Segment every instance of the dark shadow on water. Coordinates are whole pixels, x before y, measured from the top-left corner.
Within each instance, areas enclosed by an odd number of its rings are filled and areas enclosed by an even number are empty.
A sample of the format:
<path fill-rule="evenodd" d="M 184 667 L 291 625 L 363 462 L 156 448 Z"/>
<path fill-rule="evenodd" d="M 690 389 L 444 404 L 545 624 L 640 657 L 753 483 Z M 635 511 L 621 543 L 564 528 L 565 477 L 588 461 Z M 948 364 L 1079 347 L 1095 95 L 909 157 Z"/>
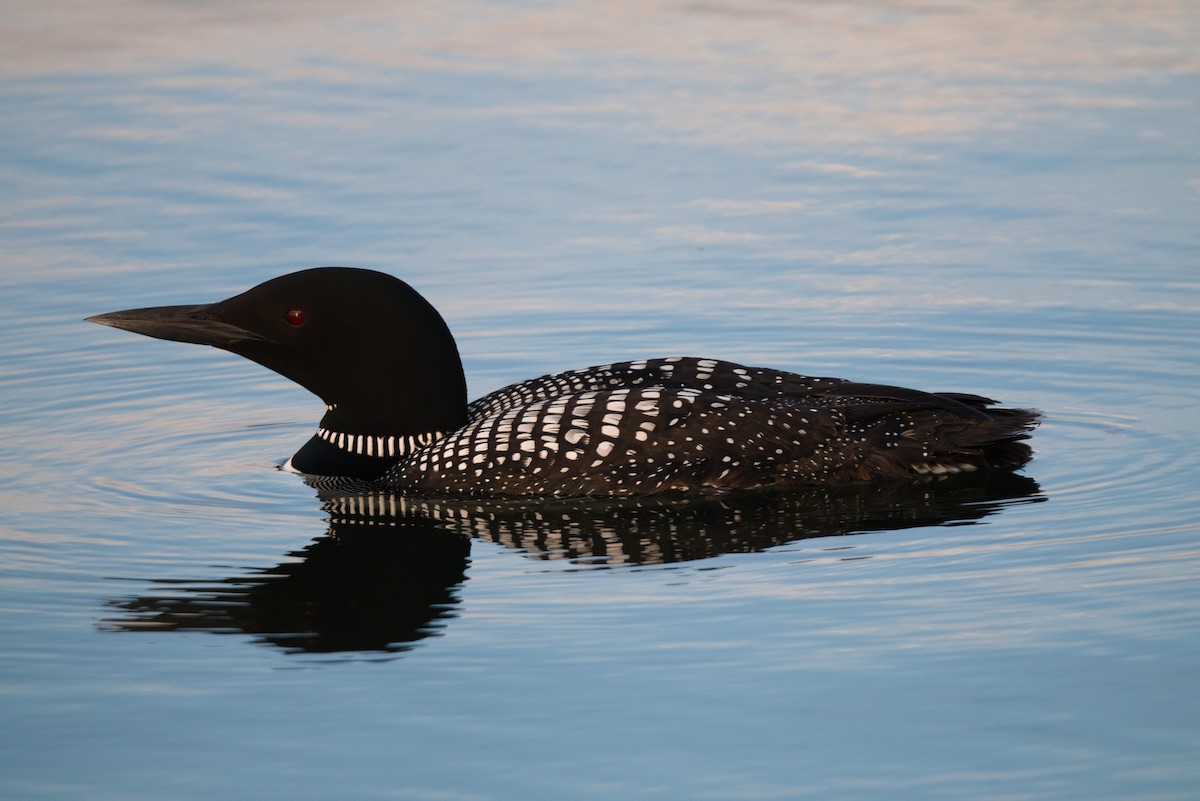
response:
<path fill-rule="evenodd" d="M 293 652 L 316 653 L 355 652 L 397 653 L 440 631 L 456 614 L 473 538 L 508 546 L 533 559 L 561 559 L 581 569 L 686 562 L 732 553 L 755 552 L 803 539 L 928 526 L 974 523 L 1013 503 L 1044 501 L 1034 479 L 1007 473 L 956 476 L 920 483 L 880 483 L 782 493 L 749 493 L 710 497 L 540 502 L 416 499 L 382 493 L 322 494 L 330 530 L 279 565 L 216 581 L 159 580 L 146 595 L 109 601 L 118 614 L 101 622 L 101 629 L 112 631 L 200 631 L 254 635 L 258 641 Z"/>

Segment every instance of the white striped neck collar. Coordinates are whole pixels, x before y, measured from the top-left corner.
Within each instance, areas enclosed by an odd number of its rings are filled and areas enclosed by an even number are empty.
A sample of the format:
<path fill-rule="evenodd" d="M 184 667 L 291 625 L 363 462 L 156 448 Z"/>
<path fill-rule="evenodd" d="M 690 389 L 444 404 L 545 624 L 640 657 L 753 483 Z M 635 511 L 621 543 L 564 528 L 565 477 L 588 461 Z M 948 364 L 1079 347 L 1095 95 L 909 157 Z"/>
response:
<path fill-rule="evenodd" d="M 444 437 L 447 432 L 428 432 L 406 435 L 376 435 L 347 433 L 319 427 L 315 436 L 344 452 L 370 457 L 393 458 L 403 457 Z"/>

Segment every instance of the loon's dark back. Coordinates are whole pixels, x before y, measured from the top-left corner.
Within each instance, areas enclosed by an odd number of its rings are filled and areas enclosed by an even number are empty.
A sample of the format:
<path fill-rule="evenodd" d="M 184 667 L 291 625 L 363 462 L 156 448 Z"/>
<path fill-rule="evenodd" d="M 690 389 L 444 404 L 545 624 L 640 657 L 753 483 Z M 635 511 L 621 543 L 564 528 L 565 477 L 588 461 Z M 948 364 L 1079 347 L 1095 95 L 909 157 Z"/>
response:
<path fill-rule="evenodd" d="M 802 375 L 708 359 L 675 357 L 605 365 L 535 379 L 507 387 L 471 403 L 469 423 L 401 461 L 384 476 L 382 483 L 401 490 L 472 495 L 551 495 L 556 496 L 645 495 L 667 492 L 713 492 L 774 486 L 826 485 L 854 481 L 939 476 L 989 469 L 1013 469 L 1026 463 L 1032 454 L 1024 438 L 1039 416 L 1031 410 L 994 408 L 994 401 L 974 395 L 940 394 Z"/>

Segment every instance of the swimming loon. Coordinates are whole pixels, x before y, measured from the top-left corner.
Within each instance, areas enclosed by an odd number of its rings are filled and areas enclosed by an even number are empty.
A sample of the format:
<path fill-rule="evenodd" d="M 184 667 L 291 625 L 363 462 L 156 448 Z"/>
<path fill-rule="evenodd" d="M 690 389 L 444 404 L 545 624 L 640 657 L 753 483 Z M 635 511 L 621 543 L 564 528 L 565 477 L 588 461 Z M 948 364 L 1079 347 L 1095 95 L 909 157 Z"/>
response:
<path fill-rule="evenodd" d="M 284 275 L 214 304 L 136 309 L 88 317 L 88 321 L 169 340 L 209 345 L 244 356 L 302 385 L 325 401 L 327 409 L 314 435 L 289 461 L 290 468 L 307 475 L 370 481 L 379 486 L 413 494 L 566 497 L 706 493 L 771 486 L 825 485 L 871 479 L 939 476 L 989 468 L 1016 469 L 1032 458 L 1025 436 L 1041 416 L 1033 409 L 994 408 L 995 401 L 971 394 L 941 393 L 795 374 L 712 359 L 675 357 L 627 361 L 538 377 L 497 390 L 469 404 L 457 344 L 440 314 L 408 284 L 386 273 L 347 267 L 321 267 Z"/>

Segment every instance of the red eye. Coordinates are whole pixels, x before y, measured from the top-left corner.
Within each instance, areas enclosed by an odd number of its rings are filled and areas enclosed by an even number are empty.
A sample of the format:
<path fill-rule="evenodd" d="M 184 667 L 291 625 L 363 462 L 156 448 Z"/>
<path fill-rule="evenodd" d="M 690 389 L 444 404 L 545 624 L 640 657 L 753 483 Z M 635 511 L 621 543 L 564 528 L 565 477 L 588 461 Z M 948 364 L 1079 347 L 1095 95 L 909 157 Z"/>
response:
<path fill-rule="evenodd" d="M 285 315 L 285 319 L 289 325 L 296 327 L 302 326 L 306 321 L 306 315 L 304 311 L 300 309 L 291 309 Z"/>

